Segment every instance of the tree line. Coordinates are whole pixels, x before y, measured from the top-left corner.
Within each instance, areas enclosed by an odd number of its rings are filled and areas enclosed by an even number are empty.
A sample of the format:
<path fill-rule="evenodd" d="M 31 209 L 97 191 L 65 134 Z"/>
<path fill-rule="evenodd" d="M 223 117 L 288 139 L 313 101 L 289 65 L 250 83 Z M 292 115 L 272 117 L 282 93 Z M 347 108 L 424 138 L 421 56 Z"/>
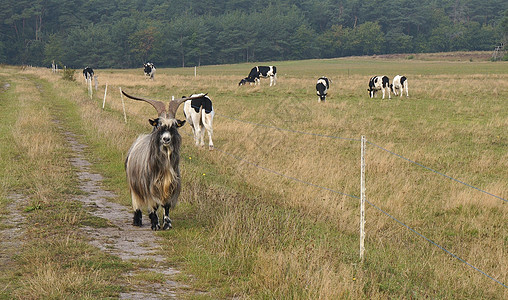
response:
<path fill-rule="evenodd" d="M 149 60 L 159 66 L 171 67 L 261 61 L 290 60 L 395 53 L 441 52 L 463 50 L 490 50 L 508 37 L 508 3 L 504 0 L 485 0 L 480 3 L 474 0 L 374 0 L 370 1 L 350 0 L 223 0 L 112 0 L 108 1 L 90 0 L 1 0 L 3 8 L 0 12 L 0 63 L 48 66 L 54 61 L 73 68 L 81 68 L 87 65 L 97 68 L 125 68 L 138 67 Z"/>

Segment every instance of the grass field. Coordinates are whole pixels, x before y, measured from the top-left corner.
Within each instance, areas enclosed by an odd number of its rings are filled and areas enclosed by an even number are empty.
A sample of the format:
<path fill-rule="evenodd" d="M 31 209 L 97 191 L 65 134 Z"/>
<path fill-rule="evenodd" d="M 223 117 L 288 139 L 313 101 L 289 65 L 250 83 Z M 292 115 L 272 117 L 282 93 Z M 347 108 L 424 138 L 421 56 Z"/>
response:
<path fill-rule="evenodd" d="M 508 289 L 456 259 L 369 205 L 366 212 L 366 260 L 359 261 L 360 142 L 355 141 L 364 135 L 369 142 L 504 199 L 508 199 L 508 64 L 504 62 L 363 58 L 276 62 L 279 82 L 273 88 L 263 79 L 260 86 L 238 86 L 239 80 L 247 75 L 253 64 L 199 67 L 194 78 L 194 68 L 158 69 L 153 82 L 143 79 L 142 70 L 96 70 L 101 85 L 91 101 L 81 76 L 72 84 L 46 69 L 0 68 L 1 194 L 1 208 L 9 206 L 13 192 L 30 196 L 26 217 L 45 226 L 35 227 L 24 235 L 23 241 L 43 249 L 33 265 L 29 264 L 36 248 L 27 247 L 15 256 L 0 281 L 10 283 L 0 293 L 5 298 L 42 298 L 49 296 L 92 298 L 114 297 L 127 283 L 122 274 L 136 268 L 136 264 L 120 262 L 83 243 L 73 228 L 91 221 L 79 206 L 64 200 L 75 192 L 76 179 L 64 158 L 69 155 L 53 122 L 56 118 L 90 146 L 87 154 L 95 170 L 106 176 L 105 187 L 117 193 L 116 202 L 130 206 L 123 165 L 127 150 L 138 134 L 151 131 L 147 120 L 156 114 L 151 106 L 125 99 L 128 124 L 124 123 L 119 87 L 133 95 L 160 100 L 206 91 L 212 99 L 217 114 L 214 121 L 214 152 L 194 147 L 189 126 L 183 126 L 182 170 L 183 188 L 179 204 L 172 214 L 174 230 L 159 233 L 168 260 L 182 272 L 176 279 L 204 292 L 201 296 L 181 294 L 182 298 L 313 299 L 437 298 L 442 299 L 507 299 Z M 506 201 L 463 185 L 367 144 L 367 198 L 371 203 L 507 286 L 508 282 L 508 207 Z M 371 75 L 387 75 L 391 78 L 397 74 L 408 76 L 410 98 L 368 99 L 367 84 Z M 318 77 L 324 75 L 332 80 L 326 103 L 318 103 L 314 87 Z M 68 277 L 52 278 L 51 285 L 61 287 L 58 295 L 47 292 L 49 278 L 38 273 L 47 269 L 47 273 L 62 271 Z M 90 260 L 85 263 L 70 260 L 71 252 L 85 253 Z M 60 238 L 68 240 L 67 245 L 59 243 L 59 257 L 49 251 Z M 294 181 L 290 177 L 339 192 L 335 193 Z M 109 88 L 105 110 L 101 109 L 106 82 Z M 342 137 L 347 139 L 332 139 L 317 135 Z M 2 91 L 5 82 L 12 85 Z M 72 224 L 65 222 L 75 215 Z"/>

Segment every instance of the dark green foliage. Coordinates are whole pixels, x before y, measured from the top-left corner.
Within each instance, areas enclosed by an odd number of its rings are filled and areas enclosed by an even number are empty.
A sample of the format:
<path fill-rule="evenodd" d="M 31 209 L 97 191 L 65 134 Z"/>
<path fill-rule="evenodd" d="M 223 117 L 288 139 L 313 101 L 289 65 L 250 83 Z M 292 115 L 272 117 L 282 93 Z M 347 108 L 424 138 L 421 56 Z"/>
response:
<path fill-rule="evenodd" d="M 77 70 L 87 65 L 95 68 L 125 68 L 138 67 L 148 60 L 159 66 L 189 66 L 224 63 L 335 57 L 339 56 L 465 50 L 491 50 L 506 37 L 508 2 L 500 0 L 485 0 L 480 3 L 472 0 L 454 1 L 415 0 L 367 1 L 345 0 L 285 0 L 277 1 L 243 0 L 214 1 L 208 0 L 178 1 L 174 0 L 126 1 L 114 0 L 103 3 L 99 1 L 69 0 L 26 1 L 20 0 L 5 4 L 0 12 L 0 63 L 48 66 L 55 59 Z"/>

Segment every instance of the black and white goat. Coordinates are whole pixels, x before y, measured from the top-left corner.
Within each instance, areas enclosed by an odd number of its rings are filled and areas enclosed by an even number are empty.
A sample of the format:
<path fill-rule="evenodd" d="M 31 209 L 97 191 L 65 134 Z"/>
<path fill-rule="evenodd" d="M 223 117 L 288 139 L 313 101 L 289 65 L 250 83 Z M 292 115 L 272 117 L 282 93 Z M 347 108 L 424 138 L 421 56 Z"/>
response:
<path fill-rule="evenodd" d="M 260 84 L 260 77 L 265 78 L 270 77 L 270 86 L 275 85 L 276 85 L 277 75 L 277 71 L 275 66 L 256 66 L 251 69 L 251 70 L 248 76 L 239 82 L 239 86 L 249 83 Z"/>
<path fill-rule="evenodd" d="M 173 228 L 169 216 L 169 210 L 176 205 L 181 189 L 181 182 L 179 166 L 181 138 L 178 129 L 186 122 L 175 119 L 175 114 L 180 104 L 193 98 L 183 98 L 171 101 L 168 108 L 164 102 L 160 101 L 135 97 L 122 92 L 127 97 L 135 100 L 144 101 L 152 105 L 157 110 L 158 118 L 148 120 L 153 127 L 152 133 L 140 135 L 129 149 L 125 163 L 126 174 L 131 194 L 134 213 L 133 226 L 142 226 L 142 213 L 141 209 L 146 208 L 148 211 L 152 230 L 159 230 L 161 226 L 157 215 L 157 210 L 161 205 L 164 209 L 164 217 L 162 229 Z"/>
<path fill-rule="evenodd" d="M 408 92 L 408 82 L 406 76 L 396 75 L 393 80 L 391 85 L 390 86 L 391 91 L 397 96 L 400 89 L 400 97 L 402 97 L 402 95 L 405 89 L 406 95 L 406 97 L 409 97 Z"/>
<path fill-rule="evenodd" d="M 391 98 L 390 89 L 389 78 L 386 76 L 375 76 L 371 78 L 370 77 L 369 84 L 369 90 L 368 88 L 370 98 L 374 97 L 376 92 L 380 90 L 382 90 L 383 96 L 382 95 L 383 100 L 385 97 L 385 93 L 387 90 L 388 94 L 390 100 Z"/>
<path fill-rule="evenodd" d="M 155 65 L 152 63 L 148 62 L 143 65 L 144 69 L 144 73 L 146 77 L 147 76 L 151 79 L 153 80 L 154 79 L 154 75 L 156 71 Z"/>
<path fill-rule="evenodd" d="M 329 88 L 329 84 L 330 80 L 326 77 L 323 76 L 319 78 L 316 85 L 316 92 L 318 96 L 318 102 L 324 101 L 326 100 L 327 92 Z"/>
<path fill-rule="evenodd" d="M 196 146 L 204 146 L 204 142 L 205 128 L 208 133 L 209 141 L 209 150 L 213 150 L 214 147 L 212 139 L 213 133 L 213 120 L 215 113 L 213 109 L 212 102 L 210 98 L 206 94 L 200 93 L 202 94 L 194 94 L 189 97 L 194 98 L 194 99 L 186 101 L 184 104 L 184 114 L 188 123 L 192 129 Z"/>

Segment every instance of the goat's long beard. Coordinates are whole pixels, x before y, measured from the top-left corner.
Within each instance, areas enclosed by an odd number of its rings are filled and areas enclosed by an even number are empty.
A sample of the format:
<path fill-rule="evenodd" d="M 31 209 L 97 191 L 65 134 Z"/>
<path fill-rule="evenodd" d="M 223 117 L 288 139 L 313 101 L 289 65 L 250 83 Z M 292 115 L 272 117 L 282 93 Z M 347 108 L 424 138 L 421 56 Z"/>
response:
<path fill-rule="evenodd" d="M 172 166 L 168 168 L 162 168 L 164 171 L 160 173 L 156 181 L 156 185 L 162 199 L 168 199 L 172 193 L 177 175 L 175 173 Z M 171 165 L 171 155 L 172 151 L 170 146 L 162 146 L 161 149 L 166 160 L 164 163 Z"/>

